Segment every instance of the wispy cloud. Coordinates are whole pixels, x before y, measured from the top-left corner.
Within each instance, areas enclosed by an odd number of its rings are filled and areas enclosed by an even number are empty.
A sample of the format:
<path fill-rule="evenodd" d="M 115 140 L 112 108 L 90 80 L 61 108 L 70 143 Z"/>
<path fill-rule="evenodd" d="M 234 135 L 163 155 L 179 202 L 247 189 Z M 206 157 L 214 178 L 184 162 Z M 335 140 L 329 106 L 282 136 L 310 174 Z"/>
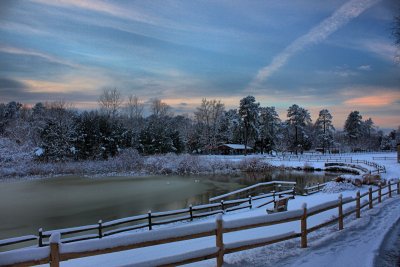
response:
<path fill-rule="evenodd" d="M 373 53 L 379 57 L 387 61 L 392 62 L 393 62 L 396 56 L 396 46 L 392 43 L 385 41 L 374 39 L 370 39 L 372 40 L 363 40 L 357 45 L 359 45 L 361 49 L 367 50 L 369 52 Z"/>
<path fill-rule="evenodd" d="M 338 9 L 329 17 L 313 28 L 307 33 L 298 38 L 283 50 L 282 52 L 275 56 L 270 64 L 259 70 L 256 76 L 251 83 L 249 87 L 257 87 L 274 73 L 287 63 L 287 62 L 293 55 L 302 50 L 309 45 L 316 44 L 326 39 L 330 35 L 348 23 L 353 19 L 357 17 L 372 6 L 381 0 L 351 0 L 343 5 Z"/>
<path fill-rule="evenodd" d="M 358 67 L 358 70 L 366 71 L 370 71 L 372 69 L 370 65 L 362 65 Z"/>
<path fill-rule="evenodd" d="M 159 18 L 153 17 L 135 10 L 131 9 L 125 9 L 116 5 L 108 3 L 103 1 L 81 0 L 59 0 L 55 1 L 41 0 L 31 0 L 34 2 L 42 4 L 55 6 L 62 7 L 69 7 L 83 9 L 101 13 L 106 14 L 117 17 L 141 22 L 149 24 L 157 25 L 166 21 L 161 21 Z"/>
<path fill-rule="evenodd" d="M 56 63 L 69 66 L 70 67 L 77 67 L 77 65 L 70 62 L 70 61 L 66 60 L 44 53 L 28 49 L 24 49 L 0 44 L 0 52 L 4 53 L 20 55 L 31 56 L 39 57 L 44 59 L 50 62 Z"/>

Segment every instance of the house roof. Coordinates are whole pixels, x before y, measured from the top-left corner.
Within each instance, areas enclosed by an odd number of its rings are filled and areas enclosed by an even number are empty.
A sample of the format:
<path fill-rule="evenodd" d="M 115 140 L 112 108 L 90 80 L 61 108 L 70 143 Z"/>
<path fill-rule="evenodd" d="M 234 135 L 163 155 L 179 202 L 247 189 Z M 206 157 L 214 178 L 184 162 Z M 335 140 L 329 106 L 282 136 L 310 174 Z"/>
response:
<path fill-rule="evenodd" d="M 237 150 L 244 150 L 245 148 L 246 147 L 242 144 L 224 144 L 219 147 L 224 146 L 229 147 L 229 148 Z M 253 147 L 247 146 L 247 149 L 251 150 L 252 148 Z"/>

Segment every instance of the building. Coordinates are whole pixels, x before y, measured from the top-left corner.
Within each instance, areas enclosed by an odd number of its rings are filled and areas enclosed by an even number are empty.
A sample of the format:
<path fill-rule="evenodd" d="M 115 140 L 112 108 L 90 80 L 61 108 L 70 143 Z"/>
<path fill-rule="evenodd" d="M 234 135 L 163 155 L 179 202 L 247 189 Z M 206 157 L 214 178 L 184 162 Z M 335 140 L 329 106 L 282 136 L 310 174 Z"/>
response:
<path fill-rule="evenodd" d="M 218 146 L 218 151 L 220 154 L 227 155 L 237 155 L 244 154 L 245 152 L 245 146 L 242 144 L 223 144 Z M 247 146 L 247 153 L 251 153 L 253 152 L 253 148 L 249 146 Z"/>
<path fill-rule="evenodd" d="M 400 143 L 398 143 L 397 146 L 397 158 L 399 164 L 400 162 Z"/>

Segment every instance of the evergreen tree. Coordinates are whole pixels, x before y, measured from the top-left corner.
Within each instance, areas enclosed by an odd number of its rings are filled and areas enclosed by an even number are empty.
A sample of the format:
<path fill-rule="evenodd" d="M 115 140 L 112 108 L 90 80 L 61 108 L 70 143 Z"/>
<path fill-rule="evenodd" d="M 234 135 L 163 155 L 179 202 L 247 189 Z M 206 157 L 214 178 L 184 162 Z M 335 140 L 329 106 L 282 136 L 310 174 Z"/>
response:
<path fill-rule="evenodd" d="M 274 107 L 261 107 L 259 110 L 259 136 L 260 142 L 261 152 L 262 154 L 265 148 L 268 152 L 275 149 L 280 125 L 281 125 L 281 121 Z"/>
<path fill-rule="evenodd" d="M 354 148 L 358 143 L 363 134 L 363 128 L 362 117 L 359 112 L 360 111 L 352 111 L 348 116 L 345 122 L 344 129 L 348 141 L 350 145 Z"/>
<path fill-rule="evenodd" d="M 53 102 L 48 109 L 48 116 L 46 119 L 46 124 L 40 136 L 41 138 L 41 147 L 43 150 L 43 154 L 39 156 L 46 161 L 64 161 L 73 157 L 76 151 L 74 144 L 76 140 L 76 134 L 74 120 L 75 113 L 73 111 L 66 109 L 64 102 Z"/>
<path fill-rule="evenodd" d="M 258 113 L 259 103 L 256 103 L 254 96 L 248 96 L 240 100 L 239 115 L 241 118 L 241 122 L 242 124 L 245 149 L 245 155 L 247 155 L 247 147 L 250 140 L 254 141 L 256 139 L 258 128 L 257 124 L 258 122 Z"/>
<path fill-rule="evenodd" d="M 319 112 L 319 115 L 316 121 L 314 126 L 316 138 L 317 145 L 322 147 L 322 151 L 324 155 L 325 153 L 325 149 L 331 147 L 333 144 L 333 137 L 335 129 L 333 125 L 332 124 L 332 116 L 328 110 L 324 109 Z"/>
<path fill-rule="evenodd" d="M 309 112 L 305 109 L 295 104 L 289 107 L 287 115 L 288 119 L 287 121 L 288 129 L 289 134 L 292 141 L 289 148 L 297 154 L 299 149 L 302 153 L 303 151 L 311 148 L 311 139 L 310 132 L 311 118 Z"/>

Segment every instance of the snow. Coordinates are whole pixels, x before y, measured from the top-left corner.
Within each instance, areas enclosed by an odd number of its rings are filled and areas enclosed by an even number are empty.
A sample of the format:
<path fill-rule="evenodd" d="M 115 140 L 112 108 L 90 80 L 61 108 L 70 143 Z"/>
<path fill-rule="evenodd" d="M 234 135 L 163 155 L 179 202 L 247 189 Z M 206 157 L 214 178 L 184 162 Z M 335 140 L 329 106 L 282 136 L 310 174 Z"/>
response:
<path fill-rule="evenodd" d="M 288 219 L 299 217 L 303 214 L 303 210 L 299 209 L 298 210 L 294 210 L 285 212 L 281 212 L 272 214 L 265 214 L 267 213 L 257 216 L 252 216 L 251 219 L 251 224 L 257 224 L 270 223 Z M 224 226 L 226 229 L 230 229 L 242 227 L 248 225 L 249 225 L 249 219 L 247 218 L 241 218 L 243 219 L 239 219 L 231 221 L 226 221 L 224 222 Z"/>
<path fill-rule="evenodd" d="M 75 232 L 81 232 L 83 231 L 97 229 L 98 227 L 98 225 L 84 225 L 86 226 L 81 226 L 68 228 L 53 230 L 43 232 L 43 235 L 48 236 L 49 236 L 57 232 L 61 234 L 65 234 Z"/>
<path fill-rule="evenodd" d="M 397 194 L 393 194 L 393 198 L 383 197 L 382 203 L 374 202 L 374 208 L 370 210 L 366 207 L 362 210 L 360 219 L 355 219 L 355 213 L 344 218 L 344 230 L 339 231 L 336 223 L 318 230 L 308 235 L 308 248 L 301 250 L 299 238 L 297 238 L 258 248 L 225 255 L 224 259 L 227 266 L 345 266 L 373 266 L 377 255 L 382 251 L 381 246 L 382 242 L 388 239 L 387 233 L 400 220 L 400 198 Z M 63 262 L 61 266 L 151 266 L 176 262 L 193 257 L 209 255 L 216 252 L 215 241 L 215 236 L 201 238 L 95 256 Z M 343 194 L 344 213 L 354 209 L 355 201 L 347 202 L 354 199 L 358 189 L 363 195 L 368 193 L 368 186 L 350 187 L 346 184 L 328 183 L 324 192 L 319 192 L 309 196 L 298 196 L 294 199 L 289 201 L 288 212 L 278 213 L 267 215 L 265 209 L 271 208 L 274 204 L 261 208 L 242 211 L 230 214 L 218 215 L 222 217 L 224 228 L 234 228 L 249 224 L 265 223 L 303 215 L 303 202 L 308 208 L 308 214 L 318 209 L 337 205 L 339 193 Z M 60 248 L 63 253 L 100 249 L 118 245 L 132 244 L 164 238 L 184 236 L 190 234 L 216 230 L 215 215 L 190 223 L 183 223 L 165 227 L 146 232 L 137 232 L 122 234 L 101 239 L 84 241 L 68 244 L 61 244 Z M 283 237 L 300 232 L 300 220 L 281 224 L 255 228 L 224 234 L 224 243 L 226 247 L 235 247 L 251 244 L 255 242 L 266 242 L 276 238 Z M 10 252 L 0 253 L 0 262 L 16 260 L 16 255 L 30 258 L 48 255 L 48 248 L 35 248 L 24 254 L 21 250 Z M 312 216 L 307 219 L 308 229 L 337 217 L 339 209 L 335 208 Z M 386 173 L 381 174 L 383 178 L 388 179 L 399 178 L 400 170 L 398 163 L 394 160 L 373 161 L 386 167 Z M 307 164 L 315 168 L 319 167 L 324 168 L 324 162 L 275 160 L 260 157 L 277 165 L 301 167 Z M 353 158 L 371 161 L 372 157 L 380 154 L 353 154 Z M 215 259 L 190 264 L 190 266 L 215 266 Z M 212 156 L 220 160 L 240 161 L 243 157 Z M 262 200 L 253 200 L 253 205 L 261 204 Z M 360 200 L 363 204 L 367 203 L 368 196 Z"/>
<path fill-rule="evenodd" d="M 227 243 L 223 246 L 227 249 L 231 249 L 238 248 L 244 246 L 256 244 L 264 243 L 279 239 L 287 237 L 292 235 L 296 233 L 293 231 L 291 231 L 289 232 L 277 235 L 271 236 L 264 238 L 257 238 L 245 240 L 244 241 Z"/>
<path fill-rule="evenodd" d="M 3 245 L 10 244 L 14 243 L 27 241 L 30 240 L 36 240 L 37 238 L 37 236 L 33 235 L 27 235 L 25 236 L 16 237 L 12 238 L 4 239 L 0 241 L 0 246 Z"/>
<path fill-rule="evenodd" d="M 357 189 L 357 187 L 351 183 L 345 182 L 335 183 L 337 182 L 327 182 L 321 191 L 324 193 L 329 193 L 329 194 L 333 193 L 337 193 L 348 190 L 353 191 Z"/>
<path fill-rule="evenodd" d="M 60 232 L 53 232 L 50 237 L 49 239 L 49 243 L 60 243 L 61 237 L 61 236 Z"/>
<path fill-rule="evenodd" d="M 44 149 L 40 148 L 36 148 L 34 152 L 35 156 L 38 156 L 39 157 L 43 155 L 44 153 Z"/>
<path fill-rule="evenodd" d="M 216 226 L 215 222 L 211 221 L 212 222 L 205 222 L 190 224 L 173 228 L 157 229 L 150 231 L 146 232 L 125 234 L 126 235 L 113 236 L 101 239 L 93 240 L 89 240 L 80 242 L 65 244 L 60 245 L 60 251 L 63 253 L 79 252 L 86 251 L 92 251 L 114 247 L 119 246 L 123 246 L 136 244 L 144 242 L 148 242 L 156 240 L 187 236 L 187 235 L 191 235 L 208 232 L 215 230 Z"/>
<path fill-rule="evenodd" d="M 27 248 L 23 249 L 4 252 L 0 253 L 0 266 L 13 264 L 21 262 L 37 260 L 43 259 L 49 256 L 50 252 L 50 248 L 48 247 L 38 247 L 34 248 Z"/>
<path fill-rule="evenodd" d="M 226 146 L 230 148 L 239 150 L 243 150 L 245 149 L 245 145 L 241 144 L 225 144 L 222 146 Z M 252 147 L 248 146 L 247 145 L 247 149 L 252 150 Z"/>

